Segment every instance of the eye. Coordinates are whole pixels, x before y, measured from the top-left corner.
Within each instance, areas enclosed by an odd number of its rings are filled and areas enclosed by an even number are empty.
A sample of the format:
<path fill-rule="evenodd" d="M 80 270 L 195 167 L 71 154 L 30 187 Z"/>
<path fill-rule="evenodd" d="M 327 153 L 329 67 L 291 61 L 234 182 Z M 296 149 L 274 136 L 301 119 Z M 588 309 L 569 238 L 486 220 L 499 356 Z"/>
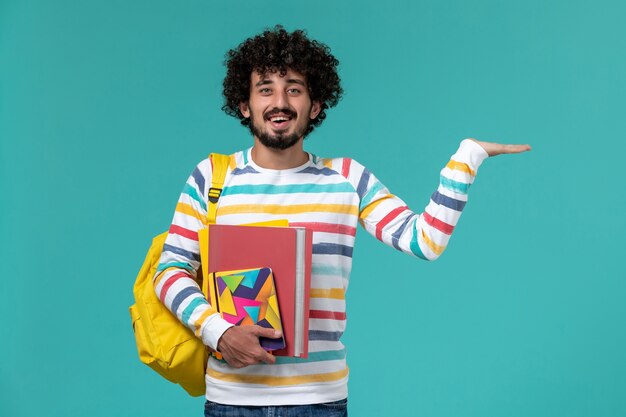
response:
<path fill-rule="evenodd" d="M 263 95 L 267 95 L 271 93 L 271 89 L 266 87 L 264 88 L 259 89 L 259 93 Z"/>
<path fill-rule="evenodd" d="M 289 94 L 296 95 L 301 93 L 301 90 L 297 88 L 291 88 L 287 90 Z"/>

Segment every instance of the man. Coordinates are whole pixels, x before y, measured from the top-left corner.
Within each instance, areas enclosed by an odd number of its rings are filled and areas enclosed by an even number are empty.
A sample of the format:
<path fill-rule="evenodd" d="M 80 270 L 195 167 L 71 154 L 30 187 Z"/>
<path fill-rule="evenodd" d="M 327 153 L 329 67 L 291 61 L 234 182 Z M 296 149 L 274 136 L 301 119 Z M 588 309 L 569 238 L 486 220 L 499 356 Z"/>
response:
<path fill-rule="evenodd" d="M 275 407 L 281 407 L 281 415 L 315 416 L 346 415 L 348 369 L 346 365 L 345 351 L 340 339 L 345 327 L 345 293 L 351 268 L 354 239 L 358 222 L 379 240 L 404 252 L 428 260 L 435 260 L 445 248 L 467 199 L 467 192 L 482 161 L 488 156 L 530 150 L 528 145 L 503 145 L 466 139 L 441 172 L 440 185 L 422 214 L 413 213 L 402 200 L 391 194 L 365 166 L 348 158 L 323 159 L 305 152 L 303 146 L 304 138 L 325 119 L 327 109 L 336 105 L 342 94 L 336 60 L 325 45 L 308 39 L 302 30 L 289 33 L 278 26 L 246 41 L 228 53 L 226 77 L 224 81 L 225 111 L 251 130 L 254 140 L 252 148 L 234 154 L 219 203 L 216 223 L 239 224 L 286 218 L 291 225 L 308 227 L 314 231 L 310 307 L 309 357 L 305 359 L 275 357 L 259 346 L 259 337 L 281 337 L 272 330 L 256 326 L 232 326 L 213 312 L 194 280 L 199 264 L 198 230 L 204 227 L 211 172 L 211 160 L 201 161 L 189 177 L 181 195 L 161 259 L 162 266 L 155 277 L 155 290 L 167 307 L 199 336 L 207 346 L 222 353 L 224 360 L 209 359 L 206 381 L 206 416 L 245 415 L 264 415 L 276 413 Z"/>

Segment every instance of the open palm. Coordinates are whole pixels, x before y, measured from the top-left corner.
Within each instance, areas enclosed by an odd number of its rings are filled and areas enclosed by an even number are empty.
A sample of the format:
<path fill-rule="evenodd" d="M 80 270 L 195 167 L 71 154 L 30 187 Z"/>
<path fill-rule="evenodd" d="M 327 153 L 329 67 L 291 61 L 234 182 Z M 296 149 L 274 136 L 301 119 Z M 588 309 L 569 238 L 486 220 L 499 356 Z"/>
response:
<path fill-rule="evenodd" d="M 526 144 L 502 144 L 490 142 L 479 141 L 475 139 L 470 138 L 475 142 L 481 146 L 487 153 L 490 157 L 502 154 L 507 154 L 520 153 L 525 152 L 531 150 L 530 145 Z"/>

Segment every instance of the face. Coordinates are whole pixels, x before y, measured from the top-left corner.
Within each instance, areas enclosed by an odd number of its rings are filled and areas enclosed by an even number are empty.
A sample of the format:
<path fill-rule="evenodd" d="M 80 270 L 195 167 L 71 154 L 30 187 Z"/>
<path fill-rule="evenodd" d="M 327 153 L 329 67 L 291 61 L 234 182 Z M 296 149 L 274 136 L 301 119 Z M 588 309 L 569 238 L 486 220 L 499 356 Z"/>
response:
<path fill-rule="evenodd" d="M 279 72 L 269 72 L 263 75 L 255 71 L 251 74 L 250 97 L 248 102 L 240 104 L 240 110 L 244 117 L 251 119 L 250 128 L 254 136 L 266 147 L 277 149 L 287 149 L 299 142 L 304 136 L 311 120 L 318 116 L 320 109 L 319 103 L 314 102 L 310 99 L 306 77 L 289 69 L 283 77 Z"/>

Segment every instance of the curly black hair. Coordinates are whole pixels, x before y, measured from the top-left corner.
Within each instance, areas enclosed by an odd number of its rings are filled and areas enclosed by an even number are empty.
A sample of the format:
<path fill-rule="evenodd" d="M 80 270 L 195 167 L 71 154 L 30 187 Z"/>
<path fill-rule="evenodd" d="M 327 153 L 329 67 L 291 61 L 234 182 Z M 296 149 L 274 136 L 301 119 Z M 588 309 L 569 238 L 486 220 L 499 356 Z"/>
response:
<path fill-rule="evenodd" d="M 238 104 L 249 101 L 250 91 L 250 78 L 253 70 L 263 74 L 267 72 L 279 72 L 282 76 L 290 69 L 306 76 L 311 100 L 321 103 L 321 110 L 317 117 L 310 123 L 305 136 L 322 123 L 326 116 L 325 110 L 336 105 L 341 98 L 343 91 L 340 85 L 340 78 L 337 72 L 338 60 L 331 54 L 329 46 L 314 40 L 309 40 L 303 30 L 299 30 L 289 33 L 280 25 L 276 25 L 273 29 L 267 29 L 262 33 L 244 41 L 238 47 L 227 52 L 225 64 L 227 68 L 227 73 L 223 83 L 223 92 L 225 103 L 222 109 L 229 115 L 240 119 L 243 126 L 250 126 L 250 119 L 244 117 L 240 112 Z"/>

